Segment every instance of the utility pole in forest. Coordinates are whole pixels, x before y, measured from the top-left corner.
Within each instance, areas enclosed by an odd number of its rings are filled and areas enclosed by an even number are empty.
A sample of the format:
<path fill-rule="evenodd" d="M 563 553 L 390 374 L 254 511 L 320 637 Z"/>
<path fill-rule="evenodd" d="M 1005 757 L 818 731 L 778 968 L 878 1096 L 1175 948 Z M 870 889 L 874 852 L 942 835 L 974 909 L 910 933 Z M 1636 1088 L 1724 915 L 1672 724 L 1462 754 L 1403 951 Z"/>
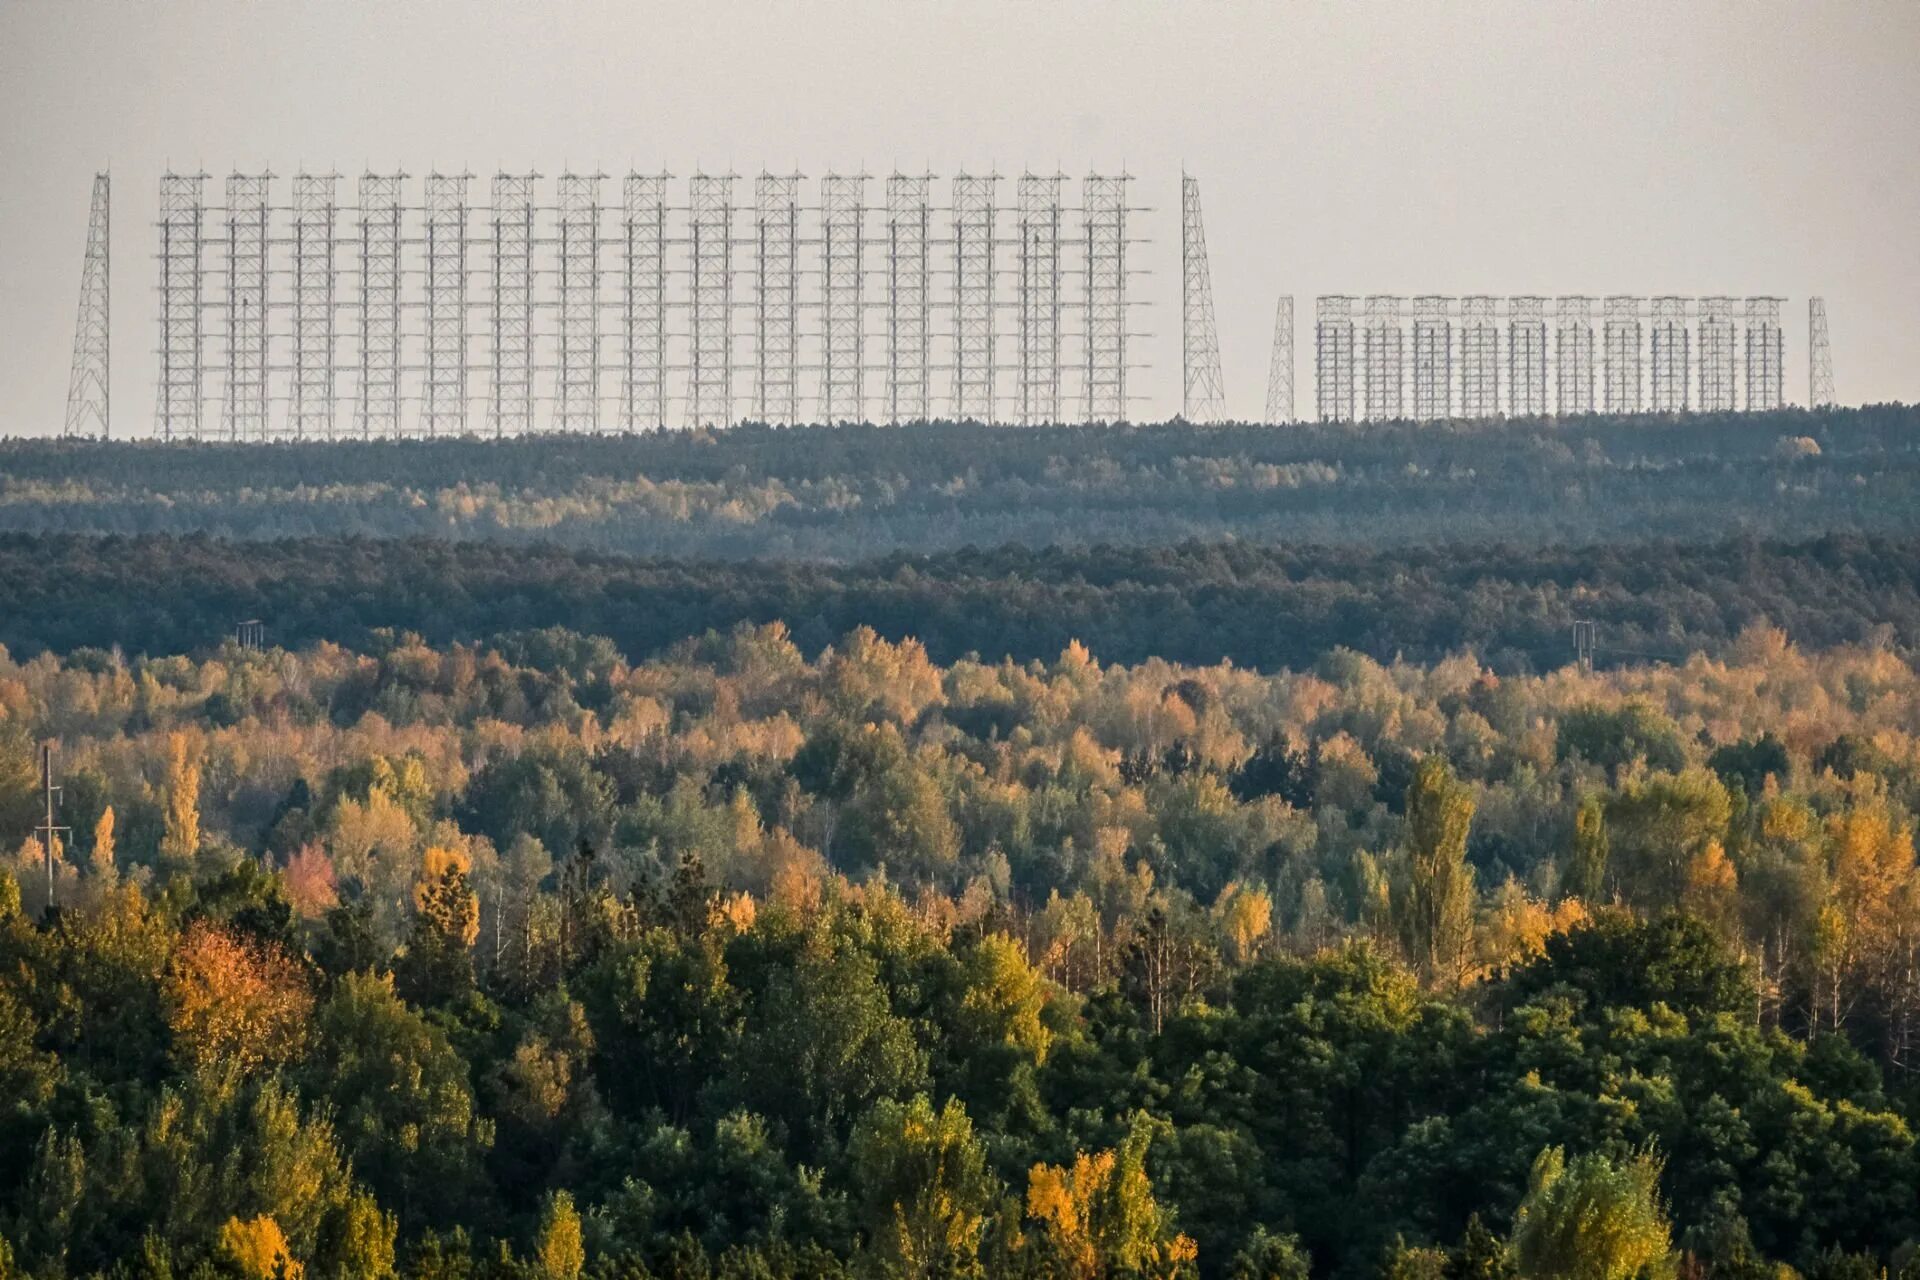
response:
<path fill-rule="evenodd" d="M 1592 674 L 1594 667 L 1594 652 L 1597 641 L 1597 627 L 1595 622 L 1588 620 L 1576 620 L 1573 624 L 1573 640 L 1576 652 L 1576 662 L 1581 674 Z"/>
<path fill-rule="evenodd" d="M 34 831 L 42 839 L 46 880 L 46 914 L 51 915 L 55 905 L 55 842 L 62 833 L 71 836 L 71 828 L 55 824 L 56 798 L 62 789 L 54 783 L 53 745 L 50 741 L 42 744 L 41 766 L 44 813 L 43 821 Z"/>

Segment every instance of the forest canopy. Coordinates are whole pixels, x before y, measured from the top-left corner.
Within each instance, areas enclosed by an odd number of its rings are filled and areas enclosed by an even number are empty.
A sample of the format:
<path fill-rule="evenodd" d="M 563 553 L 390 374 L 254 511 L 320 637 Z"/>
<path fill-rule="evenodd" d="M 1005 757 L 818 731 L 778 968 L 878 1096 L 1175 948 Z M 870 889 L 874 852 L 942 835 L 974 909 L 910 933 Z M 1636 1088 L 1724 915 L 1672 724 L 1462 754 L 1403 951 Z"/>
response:
<path fill-rule="evenodd" d="M 1910 1275 L 1920 1227 L 1920 881 L 1911 834 L 1920 792 L 1920 671 L 1883 645 L 1806 649 L 1762 625 L 1683 665 L 1501 676 L 1470 656 L 1387 664 L 1341 649 L 1291 673 L 1152 660 L 1118 665 L 1075 643 L 1043 661 L 944 661 L 859 628 L 810 658 L 774 623 L 706 635 L 639 662 L 605 639 L 554 628 L 447 646 L 408 637 L 131 660 L 97 649 L 0 665 L 0 1275 L 248 1277 L 1306 1277 Z M 64 833 L 51 863 L 35 843 L 37 740 L 58 741 Z"/>

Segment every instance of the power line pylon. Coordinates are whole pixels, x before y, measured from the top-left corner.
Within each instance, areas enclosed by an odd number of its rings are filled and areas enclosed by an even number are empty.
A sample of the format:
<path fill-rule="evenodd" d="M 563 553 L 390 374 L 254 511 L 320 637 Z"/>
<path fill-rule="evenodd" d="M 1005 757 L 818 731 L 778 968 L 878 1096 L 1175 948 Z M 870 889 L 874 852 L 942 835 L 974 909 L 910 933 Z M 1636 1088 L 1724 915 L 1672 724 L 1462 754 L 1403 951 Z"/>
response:
<path fill-rule="evenodd" d="M 1813 297 L 1809 299 L 1809 408 L 1832 407 L 1837 403 L 1831 357 L 1827 312 L 1824 298 Z"/>
<path fill-rule="evenodd" d="M 54 909 L 56 888 L 55 868 L 61 836 L 71 837 L 71 827 L 55 824 L 57 798 L 63 789 L 54 782 L 54 746 L 50 741 L 41 746 L 41 783 L 44 805 L 44 819 L 34 830 L 41 837 L 46 881 L 46 910 L 50 915 Z"/>
<path fill-rule="evenodd" d="M 1223 416 L 1223 384 L 1214 303 L 1197 179 L 1182 174 L 1183 346 L 1183 416 L 1190 422 L 1218 422 Z"/>
<path fill-rule="evenodd" d="M 97 434 L 102 440 L 110 436 L 110 178 L 104 171 L 94 178 L 63 434 L 71 437 Z"/>
<path fill-rule="evenodd" d="M 1282 295 L 1277 304 L 1265 410 L 1265 422 L 1270 425 L 1290 424 L 1294 419 L 1294 301 L 1292 295 Z"/>

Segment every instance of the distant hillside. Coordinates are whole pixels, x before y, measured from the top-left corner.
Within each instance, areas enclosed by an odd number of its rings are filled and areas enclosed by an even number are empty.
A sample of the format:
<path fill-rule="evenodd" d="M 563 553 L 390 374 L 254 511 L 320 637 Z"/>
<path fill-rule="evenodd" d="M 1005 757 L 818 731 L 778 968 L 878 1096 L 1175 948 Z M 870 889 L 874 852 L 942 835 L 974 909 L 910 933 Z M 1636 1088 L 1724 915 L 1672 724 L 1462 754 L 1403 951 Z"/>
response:
<path fill-rule="evenodd" d="M 486 539 L 677 557 L 860 560 L 888 552 L 1005 546 L 1168 545 L 1192 540 L 1385 546 L 1470 542 L 1541 546 L 1653 539 L 1712 542 L 1732 536 L 1800 539 L 1828 532 L 1904 534 L 1920 530 L 1920 409 L 1896 406 L 1823 412 L 1417 425 L 992 429 L 972 424 L 671 432 L 652 435 L 257 446 L 0 442 L 0 531 L 79 533 L 206 533 L 249 540 L 322 535 Z"/>

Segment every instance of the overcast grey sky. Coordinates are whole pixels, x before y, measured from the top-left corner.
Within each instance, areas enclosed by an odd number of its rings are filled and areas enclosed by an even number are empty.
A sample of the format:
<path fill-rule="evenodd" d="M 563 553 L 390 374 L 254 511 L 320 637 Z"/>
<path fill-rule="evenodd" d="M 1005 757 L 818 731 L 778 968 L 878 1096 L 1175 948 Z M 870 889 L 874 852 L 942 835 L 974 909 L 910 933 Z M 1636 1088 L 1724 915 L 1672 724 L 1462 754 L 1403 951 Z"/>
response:
<path fill-rule="evenodd" d="M 1150 266 L 1145 417 L 1178 409 L 1179 170 L 1202 180 L 1230 411 L 1261 413 L 1275 296 L 1296 294 L 1302 342 L 1299 406 L 1311 408 L 1305 340 L 1315 293 L 1773 293 L 1788 296 L 1788 398 L 1805 399 L 1805 296 L 1828 297 L 1842 401 L 1920 400 L 1920 7 L 1908 0 L 1397 3 L 829 0 L 812 3 L 364 0 L 0 1 L 0 435 L 56 431 L 63 411 L 90 174 L 109 165 L 115 181 L 115 433 L 151 430 L 154 308 L 151 223 L 163 168 L 427 169 L 696 168 L 909 168 L 1127 168 L 1139 177 Z"/>

